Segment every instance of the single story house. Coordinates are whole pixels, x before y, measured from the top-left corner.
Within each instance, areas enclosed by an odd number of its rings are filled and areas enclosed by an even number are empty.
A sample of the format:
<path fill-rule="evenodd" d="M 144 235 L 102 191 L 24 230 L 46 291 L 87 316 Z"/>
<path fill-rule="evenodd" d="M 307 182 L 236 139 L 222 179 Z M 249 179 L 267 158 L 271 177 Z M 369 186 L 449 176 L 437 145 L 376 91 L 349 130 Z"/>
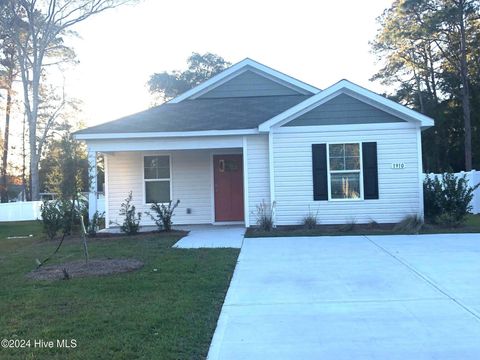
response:
<path fill-rule="evenodd" d="M 367 223 L 373 220 L 379 223 L 394 223 L 411 214 L 423 215 L 422 161 L 421 131 L 435 124 L 432 119 L 346 80 L 342 80 L 323 90 L 317 88 L 250 59 L 246 59 L 166 103 L 120 119 L 78 131 L 74 136 L 87 142 L 93 179 L 96 179 L 96 153 L 105 155 L 105 204 L 107 225 L 121 222 L 118 210 L 131 190 L 137 211 L 147 212 L 153 202 L 165 203 L 171 200 L 180 202 L 173 219 L 175 224 L 220 224 L 243 223 L 248 227 L 256 224 L 257 207 L 263 203 L 270 207 L 274 204 L 274 220 L 276 225 L 299 224 L 308 212 L 317 213 L 320 224 Z M 90 198 L 90 214 L 96 210 L 96 194 L 92 192 Z M 145 215 L 141 225 L 154 224 Z"/>

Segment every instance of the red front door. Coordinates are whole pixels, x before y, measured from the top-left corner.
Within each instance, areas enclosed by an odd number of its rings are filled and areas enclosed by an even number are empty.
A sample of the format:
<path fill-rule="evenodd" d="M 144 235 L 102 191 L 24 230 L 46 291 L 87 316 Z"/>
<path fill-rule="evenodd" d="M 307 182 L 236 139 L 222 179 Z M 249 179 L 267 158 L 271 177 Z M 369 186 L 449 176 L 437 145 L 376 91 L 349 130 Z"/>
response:
<path fill-rule="evenodd" d="M 214 155 L 213 159 L 214 163 L 215 221 L 244 221 L 243 174 L 243 161 L 241 153 L 232 155 Z"/>

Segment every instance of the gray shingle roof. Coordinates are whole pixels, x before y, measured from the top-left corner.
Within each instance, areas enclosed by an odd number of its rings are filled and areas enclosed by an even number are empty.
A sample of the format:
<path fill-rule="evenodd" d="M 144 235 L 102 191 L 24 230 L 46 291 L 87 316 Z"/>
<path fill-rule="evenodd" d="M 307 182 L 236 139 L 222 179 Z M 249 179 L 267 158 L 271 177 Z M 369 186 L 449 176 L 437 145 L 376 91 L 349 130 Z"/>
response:
<path fill-rule="evenodd" d="M 304 95 L 290 95 L 288 96 L 274 96 L 231 98 L 222 98 L 187 100 L 174 104 L 167 103 L 153 108 L 109 122 L 78 131 L 77 134 L 129 133 L 156 132 L 196 131 L 211 130 L 223 130 L 252 129 L 289 108 L 303 101 L 309 97 Z"/>

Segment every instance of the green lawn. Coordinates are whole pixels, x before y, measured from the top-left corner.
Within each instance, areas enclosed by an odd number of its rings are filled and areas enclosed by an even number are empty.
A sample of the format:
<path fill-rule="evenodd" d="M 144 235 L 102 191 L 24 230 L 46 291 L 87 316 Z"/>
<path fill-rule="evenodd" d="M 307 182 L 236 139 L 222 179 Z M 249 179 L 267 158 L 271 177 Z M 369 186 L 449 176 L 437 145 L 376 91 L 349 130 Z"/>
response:
<path fill-rule="evenodd" d="M 478 215 L 473 215 L 469 216 L 468 220 L 467 221 L 466 225 L 472 227 L 478 227 L 480 230 L 480 214 L 476 214 Z"/>
<path fill-rule="evenodd" d="M 71 349 L 0 349 L 0 359 L 205 359 L 222 304 L 231 278 L 239 251 L 232 249 L 205 249 L 193 250 L 171 249 L 179 237 L 156 234 L 90 240 L 89 249 L 91 258 L 136 258 L 146 263 L 142 269 L 135 272 L 104 277 L 79 278 L 52 282 L 27 280 L 24 275 L 35 267 L 35 258 L 42 258 L 53 250 L 57 243 L 42 240 L 37 236 L 25 239 L 6 239 L 6 236 L 33 233 L 38 234 L 38 224 L 26 222 L 12 225 L 0 224 L 0 339 L 42 339 L 46 340 L 75 339 L 78 347 Z M 60 263 L 82 258 L 81 241 L 70 238 L 52 262 Z"/>
<path fill-rule="evenodd" d="M 27 236 L 33 234 L 38 237 L 42 237 L 41 233 L 42 229 L 42 223 L 39 221 L 22 221 L 20 222 L 0 222 L 0 240 L 3 240 L 10 236 Z"/>

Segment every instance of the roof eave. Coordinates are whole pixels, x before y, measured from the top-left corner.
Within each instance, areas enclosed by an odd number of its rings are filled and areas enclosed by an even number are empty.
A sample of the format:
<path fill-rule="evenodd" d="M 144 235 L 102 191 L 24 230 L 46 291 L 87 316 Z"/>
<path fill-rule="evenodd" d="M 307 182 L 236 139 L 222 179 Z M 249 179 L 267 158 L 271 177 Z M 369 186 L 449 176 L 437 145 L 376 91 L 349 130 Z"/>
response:
<path fill-rule="evenodd" d="M 159 138 L 184 137 L 193 137 L 216 136 L 237 136 L 258 134 L 260 130 L 256 129 L 243 129 L 221 130 L 186 131 L 168 132 L 149 132 L 127 133 L 75 133 L 74 138 L 78 140 L 103 140 L 126 139 Z"/>

